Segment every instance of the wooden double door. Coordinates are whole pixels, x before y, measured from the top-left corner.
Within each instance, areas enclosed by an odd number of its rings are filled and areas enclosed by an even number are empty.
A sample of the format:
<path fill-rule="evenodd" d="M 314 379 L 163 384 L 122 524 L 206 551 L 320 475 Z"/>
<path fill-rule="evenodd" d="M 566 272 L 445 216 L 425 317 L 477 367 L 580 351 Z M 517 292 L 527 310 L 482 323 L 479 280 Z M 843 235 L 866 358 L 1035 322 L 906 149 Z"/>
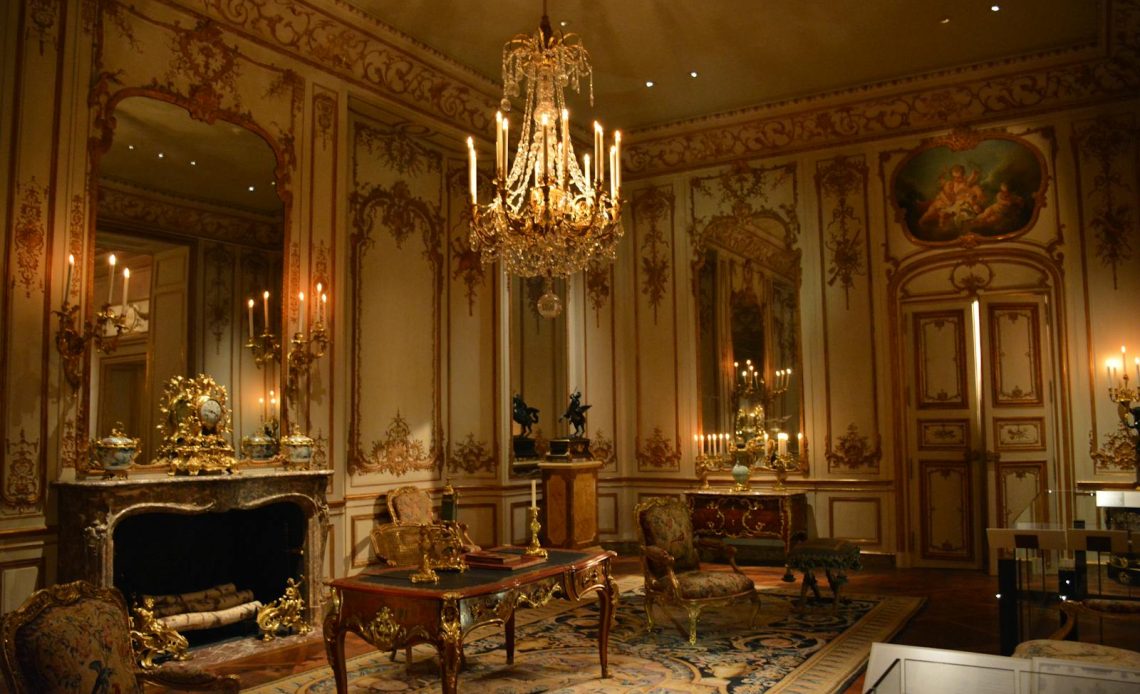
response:
<path fill-rule="evenodd" d="M 1045 297 L 1031 294 L 984 295 L 975 300 L 925 301 L 904 304 L 901 338 L 904 342 L 905 424 L 908 508 L 906 540 L 910 565 L 979 568 L 987 562 L 983 536 L 986 527 L 1008 527 L 1017 522 L 1046 522 L 1051 514 L 1048 491 L 1055 473 L 1055 412 L 1049 305 Z"/>

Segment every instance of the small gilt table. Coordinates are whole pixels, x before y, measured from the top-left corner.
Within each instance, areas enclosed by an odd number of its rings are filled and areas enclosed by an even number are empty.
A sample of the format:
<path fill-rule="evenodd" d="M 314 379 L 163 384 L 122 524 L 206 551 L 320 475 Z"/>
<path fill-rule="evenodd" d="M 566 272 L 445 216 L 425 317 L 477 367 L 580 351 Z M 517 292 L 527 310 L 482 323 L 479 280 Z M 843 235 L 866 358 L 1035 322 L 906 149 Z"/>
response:
<path fill-rule="evenodd" d="M 328 661 L 334 672 L 338 694 L 349 692 L 344 652 L 344 637 L 349 630 L 383 652 L 424 642 L 435 646 L 440 658 L 443 694 L 456 693 L 464 637 L 479 625 L 504 624 L 507 664 L 513 663 L 515 608 L 542 606 L 557 594 L 574 601 L 596 590 L 600 605 L 598 644 L 602 678 L 608 677 L 608 641 L 616 594 L 616 583 L 611 574 L 611 560 L 617 555 L 610 551 L 576 551 L 549 549 L 547 561 L 513 571 L 473 568 L 461 573 L 439 571 L 439 583 L 412 583 L 408 577 L 417 569 L 405 567 L 376 569 L 328 582 L 334 597 L 324 622 L 323 633 Z"/>

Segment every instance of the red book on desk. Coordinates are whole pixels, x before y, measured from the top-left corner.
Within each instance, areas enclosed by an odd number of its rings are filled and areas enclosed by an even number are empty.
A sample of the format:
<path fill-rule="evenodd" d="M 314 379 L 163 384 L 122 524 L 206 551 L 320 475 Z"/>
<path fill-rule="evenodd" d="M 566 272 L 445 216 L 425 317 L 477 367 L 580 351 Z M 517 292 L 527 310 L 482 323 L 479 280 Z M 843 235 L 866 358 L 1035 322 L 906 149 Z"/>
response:
<path fill-rule="evenodd" d="M 470 552 L 465 555 L 465 560 L 469 567 L 505 570 L 515 570 L 543 562 L 546 558 L 540 557 L 532 557 L 519 553 L 502 552 L 493 550 L 485 551 Z"/>

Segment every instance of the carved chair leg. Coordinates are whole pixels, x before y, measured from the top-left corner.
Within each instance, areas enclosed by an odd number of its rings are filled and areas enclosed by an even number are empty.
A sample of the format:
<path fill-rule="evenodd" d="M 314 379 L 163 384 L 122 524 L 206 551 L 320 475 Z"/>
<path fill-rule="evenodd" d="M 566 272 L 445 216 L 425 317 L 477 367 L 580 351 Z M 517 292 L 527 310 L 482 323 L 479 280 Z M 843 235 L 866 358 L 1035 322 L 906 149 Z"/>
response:
<path fill-rule="evenodd" d="M 699 615 L 701 610 L 700 606 L 693 605 L 687 607 L 689 628 L 688 638 L 690 645 L 696 645 L 697 639 L 697 624 L 699 619 Z"/>
<path fill-rule="evenodd" d="M 759 614 L 761 603 L 760 597 L 758 592 L 754 591 L 753 592 L 750 598 L 752 603 L 752 608 L 750 617 L 748 623 L 749 628 L 753 628 L 755 626 L 756 620 Z"/>
<path fill-rule="evenodd" d="M 647 631 L 651 632 L 653 630 L 654 626 L 652 615 L 653 599 L 650 593 L 646 592 L 645 597 L 644 604 L 645 618 L 646 616 Z"/>

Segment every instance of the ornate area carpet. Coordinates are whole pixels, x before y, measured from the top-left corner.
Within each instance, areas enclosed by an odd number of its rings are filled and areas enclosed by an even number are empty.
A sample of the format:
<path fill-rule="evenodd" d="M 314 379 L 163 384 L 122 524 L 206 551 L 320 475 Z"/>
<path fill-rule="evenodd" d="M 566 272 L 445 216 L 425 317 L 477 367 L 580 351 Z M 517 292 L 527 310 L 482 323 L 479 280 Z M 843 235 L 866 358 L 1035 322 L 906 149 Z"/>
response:
<path fill-rule="evenodd" d="M 697 646 L 691 646 L 658 607 L 654 611 L 655 630 L 646 631 L 642 593 L 638 590 L 622 592 L 609 648 L 610 679 L 601 680 L 596 641 L 598 614 L 595 601 L 573 605 L 557 599 L 540 610 L 523 610 L 517 614 L 515 663 L 506 665 L 502 632 L 490 628 L 476 632 L 465 645 L 467 665 L 458 678 L 460 692 L 517 694 L 535 692 L 629 692 L 822 693 L 840 691 L 863 669 L 873 642 L 890 640 L 921 607 L 922 598 L 852 595 L 833 617 L 829 606 L 810 607 L 802 616 L 791 610 L 798 591 L 764 591 L 761 610 L 752 629 L 745 624 L 749 608 L 706 610 L 699 624 Z M 411 667 L 405 665 L 402 655 L 393 663 L 387 653 L 370 653 L 348 660 L 349 687 L 352 692 L 438 692 L 440 687 L 438 661 L 433 648 L 421 645 L 415 648 Z M 258 694 L 313 694 L 336 691 L 330 668 L 324 667 L 252 689 Z M 683 612 L 671 613 L 683 622 Z"/>

